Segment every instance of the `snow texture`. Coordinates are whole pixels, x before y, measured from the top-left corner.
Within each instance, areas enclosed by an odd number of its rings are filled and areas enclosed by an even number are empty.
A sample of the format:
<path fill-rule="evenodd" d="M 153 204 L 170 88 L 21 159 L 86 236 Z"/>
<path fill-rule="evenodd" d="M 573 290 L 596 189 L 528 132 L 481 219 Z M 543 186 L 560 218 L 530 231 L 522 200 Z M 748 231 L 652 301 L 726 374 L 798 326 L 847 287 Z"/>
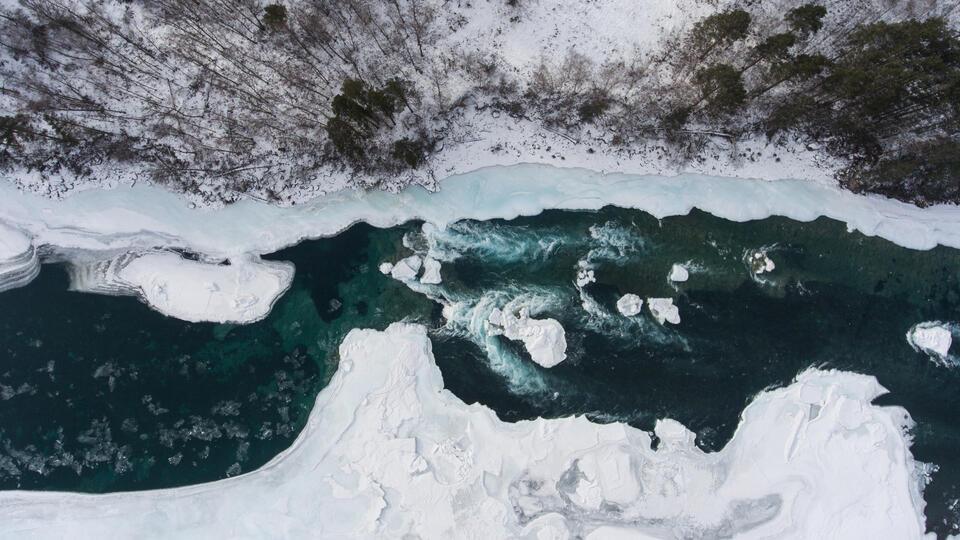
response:
<path fill-rule="evenodd" d="M 415 280 L 423 264 L 423 260 L 418 255 L 411 255 L 397 262 L 390 271 L 390 275 L 395 279 L 403 282 L 407 282 Z"/>
<path fill-rule="evenodd" d="M 640 313 L 643 305 L 643 300 L 636 294 L 629 293 L 624 295 L 617 301 L 616 306 L 620 313 L 625 316 L 634 316 Z"/>
<path fill-rule="evenodd" d="M 353 330 L 340 346 L 341 367 L 319 395 L 304 431 L 290 448 L 257 471 L 213 483 L 174 489 L 95 495 L 34 491 L 0 492 L 0 536 L 7 538 L 424 538 L 605 538 L 720 537 L 800 539 L 923 538 L 922 468 L 912 458 L 905 432 L 913 423 L 903 408 L 872 404 L 885 391 L 872 376 L 832 371 L 806 370 L 789 387 L 763 391 L 747 406 L 732 440 L 717 453 L 705 453 L 693 445 L 694 435 L 676 421 L 657 422 L 658 449 L 652 450 L 650 434 L 620 423 L 595 424 L 583 417 L 504 423 L 483 405 L 466 405 L 445 389 L 424 327 L 396 323 L 384 331 Z"/>
<path fill-rule="evenodd" d="M 521 307 L 516 315 L 511 309 L 502 310 L 494 309 L 490 314 L 487 321 L 489 325 L 491 335 L 501 334 L 508 339 L 522 341 L 532 360 L 539 365 L 546 368 L 551 368 L 566 359 L 566 347 L 565 332 L 561 324 L 553 319 L 538 319 L 530 318 L 527 307 Z"/>
<path fill-rule="evenodd" d="M 423 261 L 424 272 L 420 279 L 420 283 L 425 284 L 439 284 L 443 281 L 440 273 L 441 267 L 441 263 L 435 259 L 430 257 L 425 257 Z"/>
<path fill-rule="evenodd" d="M 672 298 L 648 298 L 647 303 L 649 310 L 656 320 L 661 324 L 668 322 L 675 325 L 680 323 L 680 319 L 678 307 L 674 305 Z"/>

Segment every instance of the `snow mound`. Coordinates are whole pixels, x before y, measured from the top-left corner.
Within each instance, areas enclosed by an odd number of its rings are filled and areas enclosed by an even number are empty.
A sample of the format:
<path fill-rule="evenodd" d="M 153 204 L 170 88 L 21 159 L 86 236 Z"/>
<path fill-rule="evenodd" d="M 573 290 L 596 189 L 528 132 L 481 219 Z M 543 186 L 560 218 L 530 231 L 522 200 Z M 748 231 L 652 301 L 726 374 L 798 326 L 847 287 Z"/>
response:
<path fill-rule="evenodd" d="M 0 292 L 26 285 L 38 275 L 40 270 L 40 262 L 30 237 L 19 230 L 0 223 Z"/>
<path fill-rule="evenodd" d="M 668 280 L 674 282 L 686 282 L 689 278 L 689 271 L 683 266 L 679 264 L 673 264 L 669 275 L 668 276 Z"/>
<path fill-rule="evenodd" d="M 289 449 L 257 471 L 218 482 L 174 489 L 94 495 L 34 491 L 0 491 L 0 537 L 63 538 L 264 538 L 505 538 L 718 537 L 802 539 L 841 538 L 922 538 L 924 529 L 922 484 L 905 432 L 913 423 L 903 408 L 874 405 L 873 400 L 885 391 L 872 376 L 812 369 L 799 375 L 793 385 L 760 393 L 744 411 L 732 440 L 718 453 L 704 453 L 693 444 L 694 434 L 675 421 L 663 420 L 655 428 L 661 444 L 653 451 L 649 434 L 621 423 L 595 424 L 583 417 L 504 423 L 482 405 L 466 405 L 445 389 L 424 327 L 395 323 L 385 331 L 353 330 L 340 346 L 340 368 L 319 395 L 303 432 Z"/>
<path fill-rule="evenodd" d="M 72 290 L 115 295 L 136 295 L 152 308 L 166 315 L 190 322 L 250 323 L 266 317 L 275 302 L 290 286 L 294 273 L 293 264 L 284 262 L 264 261 L 252 256 L 235 257 L 226 264 L 216 264 L 187 259 L 176 253 L 167 251 L 150 251 L 146 252 L 128 252 L 111 259 L 71 265 L 69 270 Z"/>
<path fill-rule="evenodd" d="M 547 368 L 553 367 L 566 359 L 566 346 L 565 331 L 560 323 L 553 319 L 538 319 L 530 318 L 527 307 L 521 307 L 518 314 L 514 314 L 512 310 L 506 310 L 494 309 L 490 314 L 487 321 L 492 335 L 500 334 L 509 339 L 522 341 L 532 360 L 541 366 Z"/>
<path fill-rule="evenodd" d="M 680 323 L 680 319 L 678 307 L 674 305 L 672 298 L 649 298 L 646 302 L 651 313 L 657 321 L 661 324 L 668 322 L 675 325 Z"/>
<path fill-rule="evenodd" d="M 906 336 L 908 342 L 915 350 L 923 352 L 939 360 L 943 360 L 947 359 L 952 342 L 952 333 L 950 327 L 940 321 L 919 323 L 910 329 Z"/>
<path fill-rule="evenodd" d="M 625 294 L 617 301 L 616 306 L 620 313 L 625 316 L 634 316 L 640 313 L 644 301 L 636 294 Z"/>
<path fill-rule="evenodd" d="M 424 272 L 420 279 L 420 283 L 425 284 L 439 284 L 443 281 L 440 273 L 441 267 L 441 263 L 435 259 L 427 256 L 423 261 Z"/>

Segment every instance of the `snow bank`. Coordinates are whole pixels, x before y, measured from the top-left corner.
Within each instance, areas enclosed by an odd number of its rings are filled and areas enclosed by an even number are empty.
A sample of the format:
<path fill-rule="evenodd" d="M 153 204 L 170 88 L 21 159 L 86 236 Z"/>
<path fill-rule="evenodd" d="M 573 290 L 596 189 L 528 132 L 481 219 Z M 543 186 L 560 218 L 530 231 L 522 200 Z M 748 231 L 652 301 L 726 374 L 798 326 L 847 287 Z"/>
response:
<path fill-rule="evenodd" d="M 215 264 L 186 259 L 176 253 L 164 251 L 132 252 L 107 260 L 80 264 L 75 262 L 70 268 L 71 288 L 79 291 L 118 295 L 129 294 L 138 296 L 152 308 L 166 315 L 193 322 L 225 322 L 248 323 L 265 318 L 274 303 L 293 281 L 294 269 L 291 263 L 263 261 L 256 257 L 240 257 L 230 260 L 228 264 Z"/>
<path fill-rule="evenodd" d="M 938 321 L 920 323 L 911 328 L 908 332 L 906 336 L 908 342 L 915 350 L 923 352 L 940 360 L 945 360 L 948 356 L 950 348 L 952 344 L 952 333 L 950 327 Z"/>
<path fill-rule="evenodd" d="M 306 427 L 291 448 L 257 471 L 223 481 L 176 489 L 96 495 L 18 491 L 0 492 L 0 537 L 62 538 L 155 537 L 202 538 L 370 538 L 515 538 L 608 538 L 620 536 L 816 539 L 825 538 L 921 538 L 924 528 L 919 474 L 903 432 L 912 422 L 904 409 L 873 405 L 872 400 L 886 391 L 872 377 L 844 372 L 807 371 L 788 387 L 760 393 L 746 409 L 733 439 L 720 452 L 705 454 L 692 444 L 695 436 L 675 421 L 657 423 L 658 449 L 651 450 L 651 435 L 623 424 L 595 424 L 583 417 L 504 424 L 486 407 L 465 404 L 445 390 L 424 327 L 396 323 L 383 332 L 354 329 L 340 347 L 341 368 L 319 395 Z"/>
<path fill-rule="evenodd" d="M 672 298 L 648 298 L 647 303 L 649 310 L 656 320 L 661 324 L 668 322 L 675 325 L 680 323 L 680 319 L 678 307 L 674 305 Z"/>
<path fill-rule="evenodd" d="M 640 313 L 643 303 L 642 299 L 638 295 L 629 293 L 622 296 L 616 303 L 617 310 L 624 316 L 634 316 Z"/>
<path fill-rule="evenodd" d="M 555 366 L 566 359 L 566 347 L 565 332 L 561 324 L 553 319 L 538 319 L 530 318 L 527 307 L 521 307 L 518 314 L 514 314 L 510 309 L 503 310 L 495 309 L 490 313 L 488 320 L 491 335 L 501 334 L 511 340 L 522 341 L 532 360 L 543 367 L 548 368 Z"/>
<path fill-rule="evenodd" d="M 40 270 L 40 262 L 35 249 L 29 237 L 19 230 L 0 223 L 0 292 L 26 285 L 38 275 Z"/>
<path fill-rule="evenodd" d="M 689 271 L 683 266 L 679 264 L 673 264 L 669 275 L 668 276 L 668 280 L 674 282 L 686 282 L 689 278 Z"/>

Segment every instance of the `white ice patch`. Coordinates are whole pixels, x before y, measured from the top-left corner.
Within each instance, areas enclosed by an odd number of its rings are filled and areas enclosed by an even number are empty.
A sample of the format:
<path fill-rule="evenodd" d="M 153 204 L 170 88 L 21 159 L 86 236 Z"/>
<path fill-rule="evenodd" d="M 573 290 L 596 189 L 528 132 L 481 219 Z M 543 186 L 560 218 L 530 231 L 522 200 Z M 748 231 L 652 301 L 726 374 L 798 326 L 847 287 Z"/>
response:
<path fill-rule="evenodd" d="M 668 280 L 674 282 L 686 282 L 689 278 L 689 271 L 683 265 L 677 264 L 673 264 L 669 275 L 668 276 Z"/>
<path fill-rule="evenodd" d="M 575 281 L 577 287 L 580 288 L 584 287 L 587 285 L 596 281 L 594 269 L 579 268 Z"/>
<path fill-rule="evenodd" d="M 441 267 L 441 263 L 435 259 L 426 256 L 423 261 L 424 272 L 420 279 L 420 283 L 425 284 L 439 284 L 443 281 L 440 273 Z"/>
<path fill-rule="evenodd" d="M 22 490 L 0 492 L 0 536 L 14 538 L 211 538 L 227 536 L 241 538 L 406 538 L 610 538 L 613 532 L 629 537 L 822 539 L 827 538 L 922 538 L 924 530 L 922 483 L 905 432 L 913 423 L 903 408 L 873 404 L 885 391 L 872 376 L 832 371 L 806 371 L 790 386 L 763 392 L 743 411 L 740 423 L 729 443 L 717 453 L 705 453 L 692 444 L 694 435 L 676 421 L 658 422 L 659 447 L 652 451 L 650 434 L 622 423 L 595 424 L 583 417 L 504 423 L 483 405 L 466 405 L 445 389 L 424 327 L 395 323 L 385 331 L 353 330 L 340 347 L 341 368 L 319 394 L 309 420 L 293 445 L 259 470 L 222 481 L 174 489 L 94 495 Z"/>
<path fill-rule="evenodd" d="M 629 293 L 622 296 L 616 303 L 617 310 L 623 315 L 628 317 L 637 315 L 641 312 L 643 301 L 638 295 Z"/>
<path fill-rule="evenodd" d="M 749 261 L 752 271 L 756 274 L 760 274 L 772 272 L 776 267 L 775 263 L 769 257 L 765 251 L 755 251 L 750 257 Z"/>
<path fill-rule="evenodd" d="M 647 303 L 649 309 L 654 318 L 660 323 L 668 322 L 675 325 L 680 323 L 680 319 L 678 307 L 674 305 L 672 298 L 648 298 Z"/>
<path fill-rule="evenodd" d="M 392 268 L 390 272 L 391 276 L 395 279 L 403 282 L 407 282 L 415 280 L 422 266 L 423 262 L 421 258 L 417 255 L 411 255 L 397 262 Z"/>
<path fill-rule="evenodd" d="M 548 368 L 555 366 L 566 359 L 566 346 L 565 333 L 561 324 L 553 319 L 538 319 L 530 318 L 527 307 L 521 307 L 516 315 L 511 309 L 503 310 L 495 309 L 489 314 L 488 321 L 491 334 L 501 334 L 509 339 L 522 341 L 532 360 L 543 367 Z"/>
<path fill-rule="evenodd" d="M 106 294 L 136 294 L 151 307 L 166 315 L 190 322 L 223 322 L 246 323 L 257 321 L 267 316 L 274 303 L 291 284 L 294 273 L 293 265 L 285 262 L 263 261 L 256 257 L 235 257 L 226 264 L 216 264 L 185 259 L 176 253 L 164 251 L 151 251 L 140 253 L 127 253 L 109 260 L 73 264 L 70 269 L 71 289 Z"/>
<path fill-rule="evenodd" d="M 378 266 L 378 270 L 385 275 L 391 275 L 394 265 L 389 262 L 383 262 Z"/>
<path fill-rule="evenodd" d="M 952 333 L 951 328 L 947 325 L 938 321 L 920 323 L 911 328 L 908 332 L 906 336 L 908 342 L 915 350 L 923 352 L 941 361 L 946 360 L 949 354 L 949 350 L 952 344 Z"/>
<path fill-rule="evenodd" d="M 28 236 L 18 229 L 5 225 L 0 221 L 0 292 L 26 285 L 38 275 L 40 270 L 40 263 L 36 250 Z"/>

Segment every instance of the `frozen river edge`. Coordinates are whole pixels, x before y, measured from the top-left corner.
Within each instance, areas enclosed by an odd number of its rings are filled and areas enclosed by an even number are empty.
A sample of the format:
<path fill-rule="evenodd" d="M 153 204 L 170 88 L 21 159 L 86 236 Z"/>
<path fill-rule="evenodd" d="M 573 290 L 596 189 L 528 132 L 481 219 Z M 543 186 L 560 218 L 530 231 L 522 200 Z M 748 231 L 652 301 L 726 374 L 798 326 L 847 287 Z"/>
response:
<path fill-rule="evenodd" d="M 870 376 L 810 369 L 786 388 L 763 392 L 746 408 L 733 439 L 718 453 L 704 453 L 693 445 L 693 434 L 677 422 L 662 419 L 655 428 L 660 444 L 652 451 L 650 434 L 619 423 L 598 425 L 582 417 L 503 423 L 486 406 L 467 405 L 445 390 L 424 327 L 397 323 L 385 331 L 353 330 L 340 346 L 341 368 L 319 396 L 305 429 L 289 449 L 255 472 L 218 482 L 168 490 L 96 495 L 42 492 L 0 492 L 0 538 L 217 538 L 399 538 L 411 533 L 423 538 L 514 537 L 541 538 L 646 538 L 727 535 L 749 538 L 920 538 L 924 531 L 921 466 L 912 460 L 903 430 L 912 424 L 903 408 L 873 406 L 870 401 L 886 391 Z"/>
<path fill-rule="evenodd" d="M 189 320 L 248 322 L 262 318 L 289 283 L 292 274 L 264 264 L 258 257 L 309 238 L 333 236 L 360 220 L 382 228 L 419 218 L 441 227 L 459 219 L 488 219 L 535 215 L 547 209 L 592 210 L 608 205 L 643 210 L 659 218 L 687 214 L 693 207 L 733 221 L 761 219 L 776 215 L 807 222 L 823 215 L 847 223 L 850 229 L 885 238 L 907 248 L 928 249 L 940 244 L 960 248 L 960 212 L 954 206 L 937 206 L 923 209 L 881 197 L 864 197 L 830 186 L 802 180 L 751 180 L 692 175 L 670 177 L 610 174 L 537 165 L 486 168 L 443 180 L 439 193 L 413 187 L 401 193 L 344 191 L 317 198 L 305 204 L 284 208 L 249 200 L 219 209 L 195 210 L 179 197 L 156 187 L 142 186 L 80 192 L 58 202 L 22 192 L 9 185 L 0 186 L 0 231 L 12 246 L 23 246 L 31 252 L 0 254 L 0 290 L 28 282 L 40 260 L 68 260 L 99 271 L 84 273 L 86 280 L 73 286 L 82 290 L 135 294 L 161 312 Z M 157 250 L 178 250 L 192 255 L 177 266 L 167 256 L 163 261 L 168 273 L 162 303 L 147 288 L 146 281 L 155 282 L 155 277 L 124 270 L 126 262 L 145 256 L 158 257 Z M 171 304 L 171 299 L 196 297 L 194 292 L 175 289 L 191 279 L 203 279 L 203 291 L 216 297 L 201 310 Z M 258 289 L 251 295 L 227 286 L 239 273 Z M 29 256 L 34 250 L 42 254 L 40 258 Z M 26 260 L 35 268 L 23 268 Z"/>

